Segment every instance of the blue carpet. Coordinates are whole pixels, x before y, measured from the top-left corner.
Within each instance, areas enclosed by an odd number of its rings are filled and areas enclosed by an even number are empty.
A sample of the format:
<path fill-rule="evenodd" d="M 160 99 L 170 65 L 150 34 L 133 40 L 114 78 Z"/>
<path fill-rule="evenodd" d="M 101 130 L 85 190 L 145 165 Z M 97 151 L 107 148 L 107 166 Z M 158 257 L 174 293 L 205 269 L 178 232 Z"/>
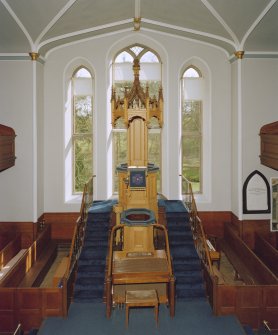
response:
<path fill-rule="evenodd" d="M 117 200 L 111 199 L 110 200 L 106 200 L 94 201 L 91 207 L 89 208 L 88 213 L 108 213 L 110 214 L 113 207 L 117 202 Z"/>
<path fill-rule="evenodd" d="M 120 335 L 124 334 L 141 335 L 214 335 L 246 335 L 237 318 L 233 316 L 223 316 L 219 317 L 213 316 L 210 306 L 204 298 L 199 300 L 185 301 L 178 301 L 176 307 L 176 314 L 174 318 L 170 318 L 169 311 L 165 305 L 159 306 L 159 324 L 156 328 L 153 310 L 150 308 L 142 308 L 130 309 L 129 328 L 125 327 L 125 309 L 116 309 L 112 311 L 112 315 L 110 319 L 106 319 L 105 314 L 105 305 L 101 303 L 72 303 L 69 310 L 69 314 L 67 318 L 50 317 L 44 321 L 39 331 L 38 335 L 74 335 L 78 334 L 87 335 Z"/>
<path fill-rule="evenodd" d="M 205 290 L 200 258 L 196 251 L 189 221 L 189 215 L 182 202 L 183 201 L 165 200 L 165 207 L 168 232 L 171 256 L 173 260 L 173 269 L 176 280 L 176 296 L 177 300 L 194 299 L 205 298 Z"/>
<path fill-rule="evenodd" d="M 110 215 L 112 208 L 111 202 L 97 202 L 96 211 L 94 205 L 92 206 L 90 214 L 87 221 L 84 244 L 78 262 L 77 278 L 76 279 L 74 289 L 74 301 L 81 303 L 102 302 L 104 292 L 104 288 L 106 257 L 108 245 L 108 235 L 110 220 Z"/>

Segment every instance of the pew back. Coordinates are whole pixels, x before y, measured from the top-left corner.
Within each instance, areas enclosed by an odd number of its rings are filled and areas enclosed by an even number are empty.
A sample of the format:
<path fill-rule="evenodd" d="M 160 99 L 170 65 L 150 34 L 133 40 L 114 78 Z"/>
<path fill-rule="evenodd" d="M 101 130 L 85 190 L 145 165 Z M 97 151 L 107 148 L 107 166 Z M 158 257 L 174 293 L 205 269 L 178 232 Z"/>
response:
<path fill-rule="evenodd" d="M 224 239 L 221 243 L 222 249 L 234 267 L 246 284 L 258 284 L 265 285 L 278 284 L 278 280 L 276 276 L 270 270 L 255 254 L 231 228 L 226 225 L 224 228 Z"/>
<path fill-rule="evenodd" d="M 256 254 L 269 268 L 278 278 L 278 250 L 273 247 L 269 242 L 262 237 L 256 233 L 255 234 L 255 246 L 254 250 Z"/>
<path fill-rule="evenodd" d="M 16 236 L 8 243 L 6 245 L 0 252 L 0 271 L 21 249 L 21 236 L 20 234 L 16 234 Z"/>

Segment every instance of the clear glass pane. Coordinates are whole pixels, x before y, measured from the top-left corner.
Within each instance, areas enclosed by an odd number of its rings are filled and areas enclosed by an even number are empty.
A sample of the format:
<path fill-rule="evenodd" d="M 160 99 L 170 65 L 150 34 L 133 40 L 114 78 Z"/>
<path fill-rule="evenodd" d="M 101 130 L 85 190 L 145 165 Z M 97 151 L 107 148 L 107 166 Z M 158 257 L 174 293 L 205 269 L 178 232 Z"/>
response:
<path fill-rule="evenodd" d="M 150 120 L 149 125 L 148 123 L 148 128 L 151 129 L 160 129 L 160 126 L 157 118 L 156 117 L 152 117 Z"/>
<path fill-rule="evenodd" d="M 141 85 L 145 92 L 147 85 L 149 88 L 149 96 L 152 97 L 156 96 L 157 99 L 158 97 L 159 89 L 161 85 L 161 81 L 140 81 Z"/>
<path fill-rule="evenodd" d="M 74 99 L 74 132 L 75 134 L 86 133 L 91 133 L 92 131 L 92 100 L 91 96 L 75 96 Z"/>
<path fill-rule="evenodd" d="M 133 62 L 133 57 L 126 51 L 121 52 L 117 57 L 116 56 L 115 63 L 116 63 Z"/>
<path fill-rule="evenodd" d="M 117 119 L 116 122 L 115 127 L 113 128 L 118 129 L 125 129 L 126 127 L 124 123 L 124 121 L 122 117 L 121 117 Z"/>
<path fill-rule="evenodd" d="M 182 136 L 182 173 L 192 184 L 194 192 L 201 192 L 201 137 L 197 136 L 197 137 Z"/>
<path fill-rule="evenodd" d="M 148 157 L 149 163 L 153 163 L 160 168 L 161 162 L 161 154 L 160 150 L 161 146 L 161 139 L 160 132 L 156 133 L 149 132 L 148 137 Z M 160 190 L 161 180 L 160 182 L 161 171 L 159 170 L 157 174 L 157 191 L 160 192 Z"/>
<path fill-rule="evenodd" d="M 140 58 L 140 62 L 144 62 L 157 63 L 159 62 L 158 58 L 153 52 L 149 51 L 148 51 Z"/>
<path fill-rule="evenodd" d="M 191 67 L 187 69 L 184 73 L 183 77 L 192 78 L 199 78 L 200 76 L 199 72 L 195 69 L 192 67 Z"/>
<path fill-rule="evenodd" d="M 127 132 L 125 131 L 118 131 L 113 133 L 113 151 L 114 157 L 113 161 L 114 175 L 114 192 L 118 192 L 118 176 L 116 172 L 116 167 L 120 165 L 122 163 L 127 163 Z"/>
<path fill-rule="evenodd" d="M 136 56 L 140 55 L 138 54 L 144 49 L 140 46 L 135 46 L 130 49 L 131 50 L 132 50 Z"/>
<path fill-rule="evenodd" d="M 74 154 L 74 192 L 83 192 L 84 185 L 89 179 L 92 175 L 92 137 L 83 137 L 81 138 L 73 138 Z"/>
<path fill-rule="evenodd" d="M 119 81 L 114 83 L 114 86 L 116 90 L 116 96 L 122 98 L 124 97 L 124 93 L 127 88 L 128 92 L 131 88 L 133 84 L 133 81 Z"/>
<path fill-rule="evenodd" d="M 202 125 L 201 118 L 201 101 L 191 101 L 185 100 L 184 102 L 183 100 L 182 121 L 182 131 L 185 132 L 197 132 L 201 134 L 202 128 L 201 130 Z"/>
<path fill-rule="evenodd" d="M 90 73 L 87 69 L 83 68 L 82 68 L 78 70 L 75 75 L 76 78 L 91 78 L 91 74 Z"/>

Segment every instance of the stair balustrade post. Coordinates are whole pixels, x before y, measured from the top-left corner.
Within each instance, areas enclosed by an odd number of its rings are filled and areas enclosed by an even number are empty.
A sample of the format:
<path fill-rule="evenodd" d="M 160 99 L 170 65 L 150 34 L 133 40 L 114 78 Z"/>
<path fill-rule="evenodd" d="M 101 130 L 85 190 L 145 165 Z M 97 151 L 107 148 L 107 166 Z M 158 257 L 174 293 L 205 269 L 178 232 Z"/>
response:
<path fill-rule="evenodd" d="M 174 317 L 175 313 L 175 278 L 173 275 L 170 277 L 169 288 L 169 296 L 170 316 L 173 317 Z"/>
<path fill-rule="evenodd" d="M 111 314 L 112 298 L 112 293 L 111 295 L 112 289 L 112 278 L 110 277 L 109 276 L 106 280 L 106 317 L 109 318 L 110 318 Z"/>

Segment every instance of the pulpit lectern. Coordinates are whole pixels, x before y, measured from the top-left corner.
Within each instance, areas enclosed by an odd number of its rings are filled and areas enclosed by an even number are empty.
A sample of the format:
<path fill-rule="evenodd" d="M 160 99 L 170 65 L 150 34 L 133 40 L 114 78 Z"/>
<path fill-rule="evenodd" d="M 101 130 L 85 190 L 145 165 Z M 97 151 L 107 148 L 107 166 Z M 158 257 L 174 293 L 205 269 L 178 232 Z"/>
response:
<path fill-rule="evenodd" d="M 158 219 L 157 190 L 157 177 L 158 167 L 148 161 L 148 129 L 151 119 L 156 117 L 161 128 L 163 123 L 163 100 L 162 89 L 159 90 L 158 98 L 149 96 L 148 87 L 145 92 L 140 85 L 139 75 L 140 67 L 139 60 L 135 59 L 133 64 L 134 80 L 132 88 L 125 92 L 124 98 L 117 97 L 114 88 L 112 92 L 111 104 L 112 112 L 112 126 L 114 127 L 118 118 L 122 118 L 127 129 L 128 158 L 127 162 L 117 167 L 119 186 L 118 204 L 113 207 L 116 214 L 116 224 L 112 229 L 109 249 L 107 278 L 106 283 L 106 291 L 107 317 L 110 316 L 112 304 L 126 304 L 127 292 L 133 292 L 135 296 L 155 291 L 159 302 L 169 304 L 171 317 L 174 315 L 174 302 L 175 298 L 174 283 L 167 232 L 164 226 L 159 224 Z"/>

